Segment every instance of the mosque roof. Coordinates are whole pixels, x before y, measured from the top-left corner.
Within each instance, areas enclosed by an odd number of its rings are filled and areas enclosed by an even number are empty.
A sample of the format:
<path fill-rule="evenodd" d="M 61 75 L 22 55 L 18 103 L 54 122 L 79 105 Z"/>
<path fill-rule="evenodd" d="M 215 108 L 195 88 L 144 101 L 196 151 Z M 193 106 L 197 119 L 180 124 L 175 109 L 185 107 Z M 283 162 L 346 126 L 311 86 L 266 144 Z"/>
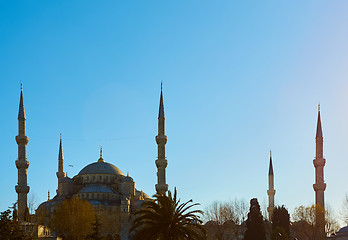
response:
<path fill-rule="evenodd" d="M 89 185 L 83 188 L 78 192 L 80 193 L 114 193 L 111 189 L 103 185 L 95 184 L 91 185 Z"/>
<path fill-rule="evenodd" d="M 109 163 L 101 161 L 97 161 L 99 162 L 95 162 L 88 165 L 81 170 L 78 175 L 89 174 L 111 174 L 124 176 L 120 169 L 119 169 L 115 166 Z"/>

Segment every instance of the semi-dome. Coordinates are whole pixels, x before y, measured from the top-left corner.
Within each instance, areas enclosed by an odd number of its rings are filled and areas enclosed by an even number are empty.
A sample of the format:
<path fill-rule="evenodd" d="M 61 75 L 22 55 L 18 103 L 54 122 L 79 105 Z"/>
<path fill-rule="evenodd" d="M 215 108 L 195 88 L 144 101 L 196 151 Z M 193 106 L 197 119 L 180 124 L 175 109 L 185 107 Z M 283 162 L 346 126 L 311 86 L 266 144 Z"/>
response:
<path fill-rule="evenodd" d="M 114 193 L 111 189 L 107 187 L 102 185 L 97 185 L 98 184 L 94 185 L 90 185 L 83 188 L 78 192 L 80 193 Z"/>
<path fill-rule="evenodd" d="M 88 165 L 81 170 L 78 175 L 91 174 L 111 174 L 124 176 L 120 169 L 119 169 L 115 166 L 109 163 L 101 161 L 99 161 Z"/>

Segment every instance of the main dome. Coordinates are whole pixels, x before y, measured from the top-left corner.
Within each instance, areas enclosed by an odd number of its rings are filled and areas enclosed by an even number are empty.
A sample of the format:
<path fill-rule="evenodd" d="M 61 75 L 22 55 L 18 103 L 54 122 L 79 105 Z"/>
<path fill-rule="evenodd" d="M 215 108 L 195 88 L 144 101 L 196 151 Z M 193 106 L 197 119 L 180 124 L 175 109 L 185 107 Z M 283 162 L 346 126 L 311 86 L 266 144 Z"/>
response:
<path fill-rule="evenodd" d="M 78 175 L 91 174 L 111 174 L 124 176 L 120 169 L 119 169 L 115 166 L 109 163 L 105 162 L 95 162 L 88 165 L 81 170 Z"/>

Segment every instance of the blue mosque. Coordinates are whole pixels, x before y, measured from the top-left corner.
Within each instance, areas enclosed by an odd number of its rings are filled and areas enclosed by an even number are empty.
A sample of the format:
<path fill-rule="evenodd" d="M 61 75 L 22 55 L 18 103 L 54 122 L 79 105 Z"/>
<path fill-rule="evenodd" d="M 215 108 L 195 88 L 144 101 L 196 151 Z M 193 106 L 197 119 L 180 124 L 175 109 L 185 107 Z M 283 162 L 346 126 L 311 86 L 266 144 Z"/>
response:
<path fill-rule="evenodd" d="M 71 178 L 67 176 L 64 171 L 63 143 L 61 134 L 60 139 L 58 159 L 58 168 L 56 173 L 58 185 L 56 195 L 52 198 L 40 204 L 35 213 L 36 221 L 42 225 L 47 225 L 56 207 L 62 204 L 64 200 L 72 198 L 78 198 L 86 200 L 92 205 L 98 218 L 101 222 L 102 227 L 101 231 L 103 235 L 115 237 L 116 235 L 121 239 L 128 239 L 128 235 L 132 214 L 141 207 L 142 202 L 151 198 L 145 193 L 136 189 L 134 180 L 129 174 L 125 175 L 121 170 L 112 164 L 104 160 L 102 154 L 102 147 L 100 150 L 100 157 L 94 162 L 82 168 L 78 174 Z M 18 217 L 20 221 L 24 222 L 24 216 L 27 206 L 27 195 L 29 191 L 29 187 L 27 184 L 27 170 L 29 166 L 26 154 L 26 146 L 29 140 L 26 134 L 26 121 L 22 87 L 21 89 L 18 119 L 18 135 L 16 139 L 18 146 L 18 160 L 15 162 L 18 169 L 18 184 L 15 189 L 18 194 Z M 156 140 L 158 147 L 158 157 L 155 163 L 157 167 L 157 177 L 158 181 L 155 187 L 157 192 L 165 193 L 168 189 L 166 182 L 166 168 L 168 163 L 165 157 L 165 145 L 167 140 L 164 123 L 165 123 L 164 110 L 162 87 L 161 90 L 158 120 L 158 133 Z"/>

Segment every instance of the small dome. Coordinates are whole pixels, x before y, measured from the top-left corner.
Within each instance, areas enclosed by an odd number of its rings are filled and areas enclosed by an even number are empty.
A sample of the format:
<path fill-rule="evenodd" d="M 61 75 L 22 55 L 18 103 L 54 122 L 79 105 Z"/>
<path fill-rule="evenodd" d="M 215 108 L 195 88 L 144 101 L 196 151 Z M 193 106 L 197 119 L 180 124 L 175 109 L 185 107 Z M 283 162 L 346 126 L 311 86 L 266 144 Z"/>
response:
<path fill-rule="evenodd" d="M 123 182 L 134 182 L 133 178 L 129 176 L 127 176 L 123 178 L 122 181 Z"/>
<path fill-rule="evenodd" d="M 90 185 L 88 186 L 87 186 L 83 188 L 78 192 L 80 193 L 114 193 L 111 189 L 105 186 L 101 185 Z"/>
<path fill-rule="evenodd" d="M 137 190 L 136 191 L 136 195 L 142 196 L 141 195 L 142 193 L 145 200 L 150 199 L 151 199 L 147 194 L 141 191 Z"/>
<path fill-rule="evenodd" d="M 50 208 L 52 205 L 52 201 L 46 201 L 42 203 L 41 203 L 37 209 L 38 210 L 39 209 L 46 208 Z"/>
<path fill-rule="evenodd" d="M 68 177 L 66 177 L 62 178 L 59 182 L 64 183 L 74 183 L 74 181 L 72 179 Z"/>
<path fill-rule="evenodd" d="M 93 163 L 88 165 L 81 170 L 78 175 L 91 174 L 111 174 L 124 176 L 120 169 L 119 169 L 115 166 L 109 163 L 105 162 L 95 162 Z"/>

